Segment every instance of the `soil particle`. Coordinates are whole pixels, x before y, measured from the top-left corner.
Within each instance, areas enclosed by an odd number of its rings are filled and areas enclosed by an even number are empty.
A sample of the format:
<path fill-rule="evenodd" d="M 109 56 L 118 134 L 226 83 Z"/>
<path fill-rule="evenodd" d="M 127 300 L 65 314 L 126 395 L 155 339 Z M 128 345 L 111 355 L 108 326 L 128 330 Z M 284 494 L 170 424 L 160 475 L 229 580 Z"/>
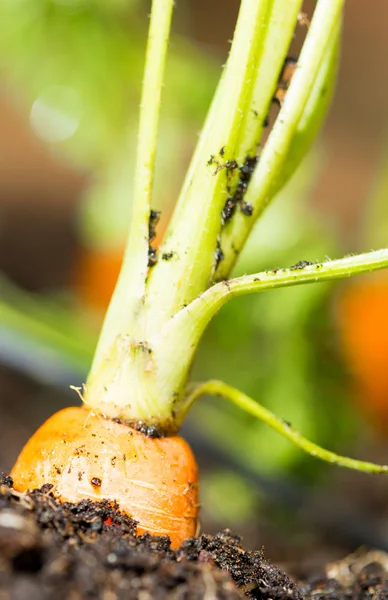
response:
<path fill-rule="evenodd" d="M 165 437 L 166 433 L 159 427 L 155 425 L 149 425 L 142 421 L 130 422 L 117 418 L 112 419 L 119 424 L 123 423 L 136 430 L 142 433 L 146 436 L 152 438 L 158 438 Z M 153 353 L 151 349 L 147 347 L 142 343 L 143 350 L 147 351 L 149 354 Z M 113 467 L 116 460 L 116 457 L 111 458 L 112 465 Z M 124 453 L 123 458 L 125 462 L 126 456 Z M 129 435 L 133 435 L 133 433 L 129 431 Z M 104 444 L 104 440 L 100 443 Z"/>
<path fill-rule="evenodd" d="M 149 219 L 149 232 L 148 239 L 149 243 L 148 258 L 148 266 L 151 267 L 155 265 L 157 261 L 156 254 L 156 249 L 152 246 L 152 242 L 156 236 L 156 227 L 160 219 L 160 211 L 156 211 L 151 209 Z"/>
<path fill-rule="evenodd" d="M 291 270 L 297 270 L 304 269 L 305 267 L 314 265 L 314 263 L 306 260 L 300 260 L 295 264 L 288 268 Z"/>
<path fill-rule="evenodd" d="M 258 157 L 248 155 L 242 165 L 239 167 L 236 161 L 228 161 L 223 165 L 218 168 L 226 167 L 228 174 L 233 173 L 235 169 L 239 168 L 239 178 L 236 189 L 232 195 L 228 197 L 222 211 L 222 221 L 224 225 L 226 223 L 231 219 L 235 212 L 237 206 L 239 205 L 242 213 L 247 216 L 251 216 L 253 213 L 253 209 L 252 205 L 244 201 L 244 196 L 248 188 L 248 185 L 258 161 Z"/>
<path fill-rule="evenodd" d="M 169 251 L 171 252 L 166 252 L 162 254 L 162 259 L 166 261 L 170 260 L 174 255 L 175 254 L 174 251 Z"/>
<path fill-rule="evenodd" d="M 217 269 L 221 261 L 222 262 L 224 259 L 224 254 L 222 250 L 221 245 L 220 239 L 218 236 L 217 241 L 216 248 L 214 256 L 215 256 L 215 270 Z"/>
<path fill-rule="evenodd" d="M 382 552 L 364 553 L 327 566 L 323 574 L 305 583 L 294 582 L 278 568 L 265 559 L 263 551 L 248 552 L 243 549 L 239 538 L 227 530 L 214 536 L 206 535 L 186 540 L 177 551 L 171 550 L 168 537 L 154 537 L 146 534 L 136 537 L 136 522 L 119 512 L 117 504 L 108 501 L 94 502 L 87 500 L 75 504 L 67 503 L 61 504 L 53 497 L 51 484 L 23 495 L 13 490 L 11 477 L 0 477 L 0 598 L 18 600 L 75 600 L 89 598 L 120 600 L 237 600 L 245 598 L 268 600 L 345 600 L 388 599 L 388 555 Z"/>
<path fill-rule="evenodd" d="M 149 425 L 141 421 L 138 421 L 135 425 L 136 430 L 137 430 L 142 433 L 146 436 L 154 439 L 164 437 L 165 433 L 160 428 L 155 425 Z"/>
<path fill-rule="evenodd" d="M 247 216 L 252 216 L 253 212 L 253 208 L 252 204 L 246 202 L 242 200 L 240 205 L 242 213 Z"/>
<path fill-rule="evenodd" d="M 241 546 L 239 537 L 233 535 L 227 530 L 215 536 L 202 535 L 198 538 L 190 539 L 183 543 L 177 554 L 183 553 L 186 558 L 192 561 L 203 562 L 205 555 L 207 561 L 224 570 L 229 572 L 240 590 L 245 592 L 247 597 L 265 599 L 276 599 L 291 598 L 297 600 L 301 600 L 302 596 L 297 587 L 286 574 L 281 572 L 278 568 L 270 564 L 265 558 L 262 551 L 246 552 Z"/>

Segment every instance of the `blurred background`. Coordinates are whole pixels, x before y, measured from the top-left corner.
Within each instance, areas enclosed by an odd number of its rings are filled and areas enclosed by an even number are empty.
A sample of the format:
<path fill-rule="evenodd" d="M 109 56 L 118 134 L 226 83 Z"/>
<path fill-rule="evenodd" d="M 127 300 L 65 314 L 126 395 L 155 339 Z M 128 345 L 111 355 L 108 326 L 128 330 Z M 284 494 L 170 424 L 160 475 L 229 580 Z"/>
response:
<path fill-rule="evenodd" d="M 0 6 L 0 430 L 0 471 L 8 471 L 28 436 L 53 412 L 78 400 L 68 386 L 84 382 L 103 315 L 118 273 L 126 230 L 149 2 L 138 0 L 3 0 Z M 380 462 L 388 462 L 388 277 L 384 273 L 346 282 L 308 286 L 237 299 L 221 311 L 207 331 L 196 360 L 193 379 L 220 378 L 252 395 L 311 439 L 338 452 Z M 194 408 L 183 430 L 197 454 L 202 474 L 202 530 L 214 532 L 227 526 L 244 537 L 246 547 L 265 547 L 268 557 L 302 573 L 363 545 L 388 549 L 388 480 L 360 475 L 318 463 L 265 427 L 220 400 L 203 399 Z M 385 247 L 388 239 L 388 95 L 386 31 L 388 4 L 383 0 L 375 0 L 372 11 L 360 0 L 347 3 L 339 80 L 334 102 L 322 135 L 298 171 L 258 224 L 237 266 L 236 274 Z M 178 0 L 166 78 L 156 182 L 155 207 L 163 212 L 156 239 L 161 240 L 229 46 L 239 5 L 238 0 Z M 305 11 L 310 13 L 313 2 L 305 2 Z"/>

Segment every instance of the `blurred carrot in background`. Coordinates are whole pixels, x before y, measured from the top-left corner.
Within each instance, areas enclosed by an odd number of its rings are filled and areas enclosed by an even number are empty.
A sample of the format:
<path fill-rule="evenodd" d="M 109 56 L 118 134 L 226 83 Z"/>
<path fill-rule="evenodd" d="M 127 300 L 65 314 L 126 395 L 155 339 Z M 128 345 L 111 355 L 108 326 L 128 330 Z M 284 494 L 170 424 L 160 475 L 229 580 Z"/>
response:
<path fill-rule="evenodd" d="M 386 273 L 378 273 L 350 282 L 343 287 L 336 306 L 339 332 L 344 359 L 352 379 L 352 395 L 360 411 L 370 422 L 376 431 L 385 435 L 388 430 L 388 278 Z M 385 146 L 382 159 L 377 169 L 377 177 L 371 193 L 367 199 L 365 212 L 363 216 L 360 246 L 373 248 L 381 244 L 386 246 L 388 241 L 388 152 Z"/>
<path fill-rule="evenodd" d="M 352 377 L 352 392 L 360 410 L 366 415 L 376 429 L 382 433 L 386 433 L 388 429 L 388 280 L 385 275 L 363 279 L 354 284 L 348 285 L 343 291 L 338 303 L 338 313 L 339 327 L 344 357 Z"/>
<path fill-rule="evenodd" d="M 79 299 L 82 304 L 95 312 L 103 313 L 108 305 L 119 273 L 123 255 L 123 251 L 109 251 L 98 248 L 92 248 L 80 247 L 78 253 L 74 276 L 74 288 Z"/>

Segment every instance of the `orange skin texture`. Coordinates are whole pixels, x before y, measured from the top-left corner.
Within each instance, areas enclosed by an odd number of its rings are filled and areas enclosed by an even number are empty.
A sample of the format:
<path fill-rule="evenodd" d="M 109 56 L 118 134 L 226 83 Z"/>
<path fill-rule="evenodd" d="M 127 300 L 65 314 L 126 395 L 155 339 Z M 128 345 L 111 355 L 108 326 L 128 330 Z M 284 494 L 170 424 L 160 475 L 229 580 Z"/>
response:
<path fill-rule="evenodd" d="M 126 425 L 102 417 L 85 408 L 76 407 L 62 410 L 47 420 L 29 440 L 19 456 L 11 473 L 15 489 L 21 492 L 40 487 L 46 483 L 54 484 L 53 494 L 64 502 L 78 502 L 83 499 L 98 501 L 105 499 L 117 501 L 121 510 L 138 522 L 137 534 L 148 532 L 154 535 L 170 535 L 172 548 L 177 548 L 186 538 L 196 535 L 198 514 L 198 472 L 196 462 L 189 445 L 179 435 L 152 439 Z"/>
<path fill-rule="evenodd" d="M 344 355 L 357 388 L 357 395 L 360 406 L 365 414 L 369 417 L 376 429 L 386 433 L 388 426 L 388 278 L 380 276 L 368 278 L 348 286 L 341 295 L 338 309 L 339 315 L 339 326 Z"/>

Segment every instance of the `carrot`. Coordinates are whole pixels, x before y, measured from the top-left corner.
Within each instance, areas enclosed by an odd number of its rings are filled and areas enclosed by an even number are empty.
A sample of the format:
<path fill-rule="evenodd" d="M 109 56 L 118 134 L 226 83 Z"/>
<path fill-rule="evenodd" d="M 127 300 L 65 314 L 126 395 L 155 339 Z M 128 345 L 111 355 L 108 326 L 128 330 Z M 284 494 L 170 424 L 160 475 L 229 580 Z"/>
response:
<path fill-rule="evenodd" d="M 48 482 L 54 486 L 53 492 L 61 501 L 76 502 L 89 497 L 94 500 L 108 499 L 119 502 L 120 509 L 138 522 L 137 533 L 149 532 L 155 535 L 169 535 L 174 548 L 178 547 L 184 539 L 196 535 L 198 511 L 198 472 L 194 457 L 188 444 L 179 436 L 152 438 L 123 424 L 102 417 L 85 408 L 76 407 L 62 410 L 46 421 L 24 447 L 11 473 L 14 480 L 15 489 L 22 492 L 40 487 Z"/>
<path fill-rule="evenodd" d="M 383 433 L 388 430 L 388 376 L 387 372 L 388 356 L 388 279 L 384 277 L 376 277 L 357 282 L 348 286 L 343 290 L 338 302 L 338 325 L 344 357 L 353 378 L 355 390 L 354 395 L 362 411 L 369 419 L 375 428 Z"/>
<path fill-rule="evenodd" d="M 339 278 L 388 266 L 388 249 L 319 264 L 301 261 L 292 267 L 229 279 L 230 271 L 258 216 L 302 160 L 324 117 L 333 88 L 343 0 L 318 0 L 300 59 L 304 68 L 296 69 L 277 121 L 261 152 L 259 162 L 253 155 L 261 139 L 263 124 L 294 31 L 300 6 L 299 2 L 273 3 L 242 1 L 230 54 L 176 208 L 158 254 L 154 247 L 156 214 L 151 208 L 161 91 L 174 0 L 153 0 L 142 94 L 132 200 L 132 216 L 120 275 L 104 322 L 91 369 L 82 393 L 85 407 L 62 410 L 46 422 L 25 446 L 12 472 L 16 489 L 25 490 L 51 482 L 55 496 L 73 502 L 83 498 L 117 500 L 121 509 L 138 521 L 140 531 L 169 535 L 174 547 L 196 531 L 198 504 L 197 466 L 188 445 L 176 434 L 194 399 L 205 392 L 223 396 L 262 420 L 310 454 L 333 463 L 370 472 L 388 473 L 388 468 L 340 457 L 307 441 L 287 423 L 237 390 L 216 381 L 190 389 L 187 385 L 194 356 L 206 326 L 223 304 L 233 296 L 298 284 Z M 232 197 L 239 208 L 226 224 L 223 216 L 225 205 Z M 166 436 L 155 439 L 146 435 L 157 431 Z"/>

